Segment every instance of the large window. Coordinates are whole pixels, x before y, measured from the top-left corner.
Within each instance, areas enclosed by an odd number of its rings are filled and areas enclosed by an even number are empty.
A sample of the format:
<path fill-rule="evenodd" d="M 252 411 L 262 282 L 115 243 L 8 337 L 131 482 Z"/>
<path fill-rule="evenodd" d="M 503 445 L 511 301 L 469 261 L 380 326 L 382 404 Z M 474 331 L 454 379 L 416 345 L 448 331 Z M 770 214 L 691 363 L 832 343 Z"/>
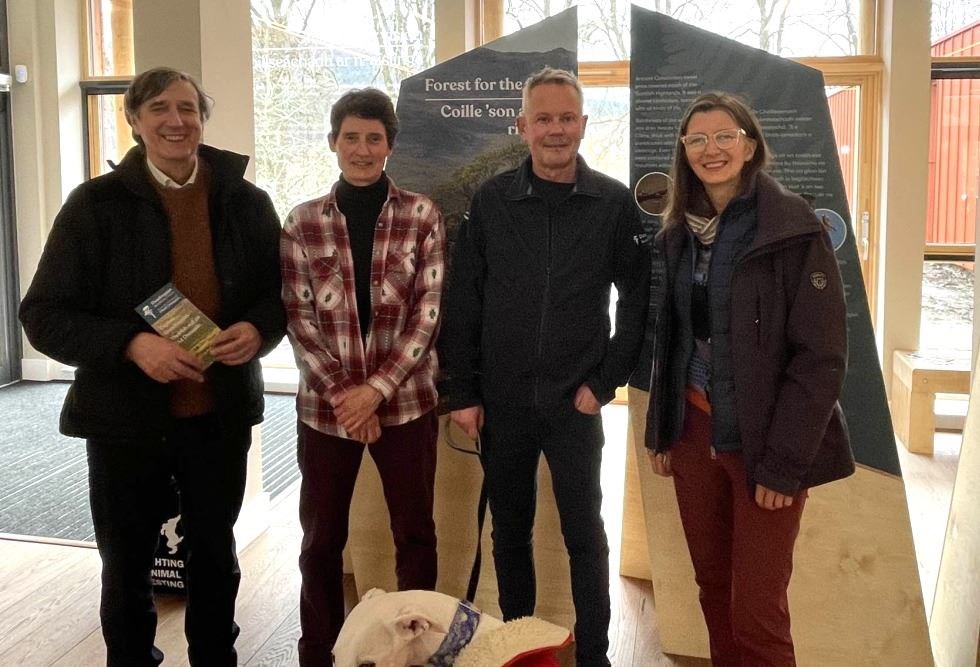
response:
<path fill-rule="evenodd" d="M 327 191 L 340 173 L 328 143 L 330 106 L 348 89 L 370 86 L 382 89 L 397 100 L 400 81 L 435 64 L 434 0 L 374 0 L 356 4 L 343 0 L 252 0 L 252 28 L 257 184 L 268 191 L 282 219 L 294 205 Z M 293 354 L 287 340 L 263 360 L 269 378 L 271 368 L 293 368 Z"/>
<path fill-rule="evenodd" d="M 920 342 L 920 348 L 936 347 L 969 350 L 972 346 L 976 229 L 978 222 L 978 190 L 980 186 L 980 2 L 961 0 L 933 0 L 931 17 L 932 39 L 932 65 L 929 160 Z"/>
<path fill-rule="evenodd" d="M 934 45 L 955 34 L 966 35 L 964 29 L 980 21 L 980 3 L 976 0 L 932 0 L 931 7 L 931 35 Z M 942 55 L 949 56 L 961 56 L 970 54 L 963 51 L 976 46 L 976 42 L 971 43 L 967 40 L 961 40 L 956 46 L 944 45 Z M 933 55 L 940 55 L 933 49 Z"/>
<path fill-rule="evenodd" d="M 88 28 L 87 53 L 87 69 L 89 77 L 121 77 L 134 75 L 134 52 L 132 10 L 133 0 L 86 0 L 86 19 Z"/>
<path fill-rule="evenodd" d="M 329 113 L 333 102 L 347 89 L 368 86 L 378 87 L 396 98 L 401 80 L 435 64 L 434 0 L 374 0 L 356 4 L 345 0 L 252 0 L 253 71 L 255 99 L 256 148 L 256 176 L 258 184 L 269 192 L 281 217 L 294 205 L 326 191 L 340 174 L 328 145 Z"/>
<path fill-rule="evenodd" d="M 870 0 L 636 0 L 638 6 L 657 11 L 712 32 L 778 55 L 789 57 L 854 55 L 873 52 L 872 43 L 861 30 L 861 26 L 871 21 L 862 20 L 862 11 L 868 12 L 874 3 Z M 585 61 L 625 60 L 629 58 L 630 39 L 629 26 L 630 2 L 621 0 L 560 0 L 549 2 L 538 0 L 504 0 L 504 32 L 509 33 L 573 6 L 578 5 L 580 28 L 579 59 Z"/>
<path fill-rule="evenodd" d="M 875 304 L 875 252 L 878 235 L 877 165 L 874 159 L 879 123 L 878 97 L 881 63 L 874 53 L 875 0 L 638 0 L 636 4 L 740 42 L 785 57 L 794 57 L 824 72 L 852 220 L 870 303 Z M 503 12 L 503 34 L 508 34 L 576 5 L 579 11 L 579 76 L 586 88 L 586 106 L 594 96 L 592 90 L 601 90 L 605 100 L 616 100 L 614 91 L 621 90 L 624 101 L 629 80 L 630 3 L 616 0 L 483 0 L 484 6 Z M 591 118 L 582 153 L 603 170 L 625 180 L 628 160 L 628 109 L 613 114 L 614 105 L 606 104 L 602 124 Z"/>
<path fill-rule="evenodd" d="M 85 136 L 86 173 L 89 178 L 109 172 L 112 163 L 117 163 L 134 144 L 123 109 L 122 95 L 134 73 L 134 56 L 132 0 L 86 0 L 86 76 L 80 83 L 84 98 L 83 113 Z"/>

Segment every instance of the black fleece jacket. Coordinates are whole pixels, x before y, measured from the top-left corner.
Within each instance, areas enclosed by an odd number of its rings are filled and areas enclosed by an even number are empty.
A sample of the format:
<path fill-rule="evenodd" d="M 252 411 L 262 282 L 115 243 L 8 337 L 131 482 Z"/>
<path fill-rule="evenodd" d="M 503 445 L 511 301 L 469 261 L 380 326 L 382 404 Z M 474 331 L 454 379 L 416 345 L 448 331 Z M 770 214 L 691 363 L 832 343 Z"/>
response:
<path fill-rule="evenodd" d="M 444 314 L 439 356 L 448 377 L 449 405 L 453 410 L 483 403 L 549 409 L 571 406 L 577 388 L 586 383 L 601 404 L 612 400 L 616 387 L 625 384 L 634 367 L 642 340 L 649 288 L 649 249 L 643 245 L 639 220 L 631 193 L 623 184 L 592 170 L 579 157 L 574 188 L 565 200 L 553 208 L 533 189 L 530 157 L 520 167 L 486 181 L 474 197 L 456 242 Z M 615 333 L 610 337 L 609 302 L 611 284 L 618 290 Z"/>

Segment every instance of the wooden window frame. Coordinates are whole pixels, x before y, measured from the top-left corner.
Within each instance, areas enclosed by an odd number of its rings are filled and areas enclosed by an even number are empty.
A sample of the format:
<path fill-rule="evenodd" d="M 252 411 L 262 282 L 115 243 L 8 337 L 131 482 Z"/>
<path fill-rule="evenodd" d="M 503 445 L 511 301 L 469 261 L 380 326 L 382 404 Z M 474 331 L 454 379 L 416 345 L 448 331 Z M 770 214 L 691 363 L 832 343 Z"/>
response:
<path fill-rule="evenodd" d="M 82 108 L 83 140 L 83 151 L 86 181 L 100 173 L 99 169 L 102 158 L 101 152 L 97 147 L 101 145 L 101 128 L 96 117 L 89 112 L 91 98 L 106 95 L 119 95 L 125 93 L 133 79 L 127 78 L 100 78 L 96 80 L 83 81 L 79 83 L 83 99 Z"/>
<path fill-rule="evenodd" d="M 117 95 L 125 92 L 132 80 L 132 76 L 106 76 L 94 74 L 93 46 L 102 40 L 102 22 L 101 5 L 97 0 L 79 0 L 82 18 L 80 48 L 80 62 L 84 64 L 84 76 L 79 82 L 82 98 L 83 145 L 85 176 L 88 180 L 99 173 L 99 163 L 102 157 L 98 148 L 102 144 L 101 129 L 97 120 L 89 111 L 90 98 L 102 95 Z M 115 53 L 120 60 L 124 59 L 133 60 L 135 50 L 132 44 L 122 46 L 125 40 L 117 39 Z M 128 25 L 130 37 L 133 33 L 132 20 L 132 0 L 118 0 L 124 10 L 128 10 L 128 20 L 123 14 L 121 22 Z M 119 30 L 117 35 L 125 35 L 125 31 Z"/>

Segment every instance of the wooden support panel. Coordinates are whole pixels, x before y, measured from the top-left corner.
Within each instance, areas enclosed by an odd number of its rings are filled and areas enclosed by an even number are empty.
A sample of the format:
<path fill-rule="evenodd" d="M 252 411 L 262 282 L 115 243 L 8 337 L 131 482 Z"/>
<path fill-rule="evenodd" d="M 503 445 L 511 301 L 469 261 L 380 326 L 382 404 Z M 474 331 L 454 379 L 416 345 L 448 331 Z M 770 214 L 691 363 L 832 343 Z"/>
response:
<path fill-rule="evenodd" d="M 853 477 L 811 489 L 794 554 L 794 571 L 789 593 L 797 660 L 802 665 L 838 666 L 867 665 L 933 665 L 903 479 L 861 466 Z M 642 447 L 649 393 L 630 388 L 630 416 L 634 456 L 627 462 L 639 468 L 627 474 L 622 563 L 635 575 L 640 568 L 635 564 L 645 542 L 648 550 L 660 636 L 664 652 L 703 657 L 707 656 L 707 637 L 690 560 L 680 524 L 672 479 L 654 476 Z M 639 528 L 646 531 L 644 536 L 631 534 Z M 634 515 L 642 510 L 642 520 Z"/>

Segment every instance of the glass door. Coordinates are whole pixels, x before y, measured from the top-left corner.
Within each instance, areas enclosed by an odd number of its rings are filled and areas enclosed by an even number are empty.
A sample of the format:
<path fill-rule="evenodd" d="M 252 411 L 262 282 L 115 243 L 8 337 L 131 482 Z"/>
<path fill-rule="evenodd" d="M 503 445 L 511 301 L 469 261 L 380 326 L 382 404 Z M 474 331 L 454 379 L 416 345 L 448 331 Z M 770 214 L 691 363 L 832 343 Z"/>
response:
<path fill-rule="evenodd" d="M 16 267 L 16 231 L 13 208 L 13 177 L 10 114 L 10 90 L 11 82 L 7 41 L 6 0 L 0 0 L 0 386 L 21 379 L 20 331 L 16 315 L 19 292 Z"/>
<path fill-rule="evenodd" d="M 879 129 L 880 75 L 876 68 L 868 67 L 850 72 L 824 72 L 826 91 L 840 164 L 849 206 L 852 227 L 873 322 L 876 302 L 877 249 L 879 228 L 877 195 L 880 189 L 878 185 L 877 152 Z"/>

